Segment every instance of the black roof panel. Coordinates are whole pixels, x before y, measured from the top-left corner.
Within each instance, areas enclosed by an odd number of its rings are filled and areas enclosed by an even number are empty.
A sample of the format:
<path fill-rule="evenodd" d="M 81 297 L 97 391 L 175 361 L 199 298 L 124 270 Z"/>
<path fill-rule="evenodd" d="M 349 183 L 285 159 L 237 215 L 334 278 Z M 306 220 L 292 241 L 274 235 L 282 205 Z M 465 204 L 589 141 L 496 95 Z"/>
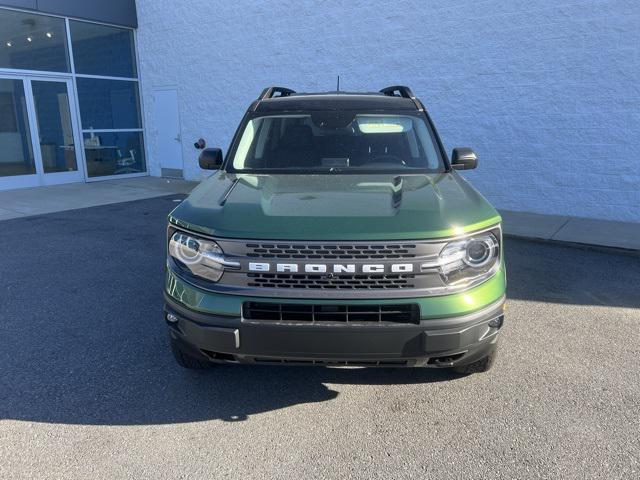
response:
<path fill-rule="evenodd" d="M 418 110 L 412 99 L 396 96 L 389 96 L 377 93 L 367 94 L 341 93 L 326 93 L 324 94 L 295 94 L 287 96 L 267 99 L 259 101 L 256 107 L 256 111 L 261 112 L 288 111 L 330 110 L 334 109 L 341 110 Z"/>

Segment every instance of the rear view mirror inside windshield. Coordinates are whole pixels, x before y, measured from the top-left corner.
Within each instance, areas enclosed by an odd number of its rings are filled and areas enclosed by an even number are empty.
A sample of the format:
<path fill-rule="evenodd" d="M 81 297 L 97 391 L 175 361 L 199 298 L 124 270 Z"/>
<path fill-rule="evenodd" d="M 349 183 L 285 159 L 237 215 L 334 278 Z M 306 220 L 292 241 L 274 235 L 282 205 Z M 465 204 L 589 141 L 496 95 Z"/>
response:
<path fill-rule="evenodd" d="M 355 120 L 355 115 L 353 112 L 341 111 L 320 111 L 318 112 L 313 112 L 311 115 L 314 125 L 322 129 L 343 129 L 350 125 Z"/>

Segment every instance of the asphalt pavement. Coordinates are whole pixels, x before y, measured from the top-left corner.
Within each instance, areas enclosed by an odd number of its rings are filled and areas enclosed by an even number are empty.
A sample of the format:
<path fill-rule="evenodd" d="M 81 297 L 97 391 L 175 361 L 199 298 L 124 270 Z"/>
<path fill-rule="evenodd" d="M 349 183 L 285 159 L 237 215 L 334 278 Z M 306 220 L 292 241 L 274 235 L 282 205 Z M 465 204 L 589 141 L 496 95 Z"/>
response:
<path fill-rule="evenodd" d="M 0 221 L 0 478 L 128 478 L 331 479 L 594 478 L 623 479 L 640 478 L 640 255 L 506 239 L 509 302 L 497 364 L 490 373 L 461 377 L 444 371 L 408 369 L 343 369 L 312 367 L 225 366 L 203 373 L 179 369 L 170 353 L 161 313 L 166 216 L 178 197 L 166 197 Z"/>

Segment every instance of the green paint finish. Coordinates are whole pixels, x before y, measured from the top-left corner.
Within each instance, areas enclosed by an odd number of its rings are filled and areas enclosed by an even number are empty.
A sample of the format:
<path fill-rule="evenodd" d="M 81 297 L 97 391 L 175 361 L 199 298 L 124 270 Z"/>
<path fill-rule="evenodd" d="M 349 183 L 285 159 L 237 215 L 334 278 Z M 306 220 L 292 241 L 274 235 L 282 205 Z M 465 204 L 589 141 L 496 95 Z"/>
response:
<path fill-rule="evenodd" d="M 361 241 L 434 239 L 454 236 L 496 225 L 502 220 L 493 207 L 455 171 L 451 173 L 403 175 L 399 176 L 387 174 L 259 175 L 217 173 L 197 187 L 169 216 L 170 222 L 188 229 L 216 237 L 267 240 L 348 240 Z M 423 319 L 438 318 L 462 315 L 479 310 L 503 298 L 506 284 L 505 269 L 503 263 L 498 272 L 485 282 L 462 293 L 430 297 L 394 299 L 339 300 L 341 304 L 368 304 L 419 303 Z M 166 271 L 166 290 L 173 299 L 191 309 L 205 313 L 239 316 L 243 301 L 331 304 L 337 300 L 263 298 L 211 293 L 192 286 Z M 228 192 L 236 179 L 236 185 Z"/>
<path fill-rule="evenodd" d="M 357 240 L 368 241 L 442 238 L 473 231 L 497 224 L 502 220 L 495 209 L 455 171 L 450 173 L 400 175 L 401 184 L 394 187 L 394 174 L 328 174 L 322 175 L 272 174 L 268 175 L 230 174 L 218 172 L 198 186 L 168 217 L 172 223 L 197 232 L 227 238 L 298 240 Z M 222 206 L 220 201 L 236 178 L 237 182 Z"/>
<path fill-rule="evenodd" d="M 377 299 L 373 298 L 365 300 L 319 300 L 311 298 L 302 300 L 296 299 L 272 299 L 260 297 L 248 297 L 233 295 L 216 294 L 198 289 L 176 277 L 171 271 L 167 270 L 166 275 L 166 291 L 173 299 L 191 309 L 205 313 L 240 316 L 242 303 L 246 301 L 269 301 L 308 304 L 330 304 L 335 303 L 355 305 L 378 304 L 419 303 L 423 319 L 438 318 L 467 314 L 483 308 L 501 299 L 505 292 L 506 282 L 504 264 L 499 271 L 492 277 L 485 282 L 469 290 L 462 293 L 432 297 L 401 299 Z"/>

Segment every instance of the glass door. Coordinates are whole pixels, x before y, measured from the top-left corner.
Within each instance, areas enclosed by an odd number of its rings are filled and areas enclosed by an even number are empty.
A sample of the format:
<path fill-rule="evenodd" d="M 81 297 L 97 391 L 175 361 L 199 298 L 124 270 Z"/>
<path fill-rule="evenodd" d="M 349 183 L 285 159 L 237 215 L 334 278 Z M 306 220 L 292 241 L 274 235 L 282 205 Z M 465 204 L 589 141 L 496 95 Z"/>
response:
<path fill-rule="evenodd" d="M 47 185 L 80 181 L 85 178 L 81 169 L 82 161 L 80 157 L 77 129 L 74 114 L 76 110 L 71 93 L 71 81 L 64 79 L 30 79 L 30 88 L 33 101 L 33 107 L 37 142 L 34 142 L 38 160 L 41 184 Z"/>
<path fill-rule="evenodd" d="M 84 181 L 84 166 L 81 155 L 75 105 L 71 81 L 65 78 L 0 76 L 0 190 Z"/>
<path fill-rule="evenodd" d="M 32 144 L 32 137 L 27 90 L 28 85 L 20 78 L 12 78 L 0 77 L 0 189 L 34 186 L 39 184 L 39 178 L 37 170 L 36 156 Z"/>

